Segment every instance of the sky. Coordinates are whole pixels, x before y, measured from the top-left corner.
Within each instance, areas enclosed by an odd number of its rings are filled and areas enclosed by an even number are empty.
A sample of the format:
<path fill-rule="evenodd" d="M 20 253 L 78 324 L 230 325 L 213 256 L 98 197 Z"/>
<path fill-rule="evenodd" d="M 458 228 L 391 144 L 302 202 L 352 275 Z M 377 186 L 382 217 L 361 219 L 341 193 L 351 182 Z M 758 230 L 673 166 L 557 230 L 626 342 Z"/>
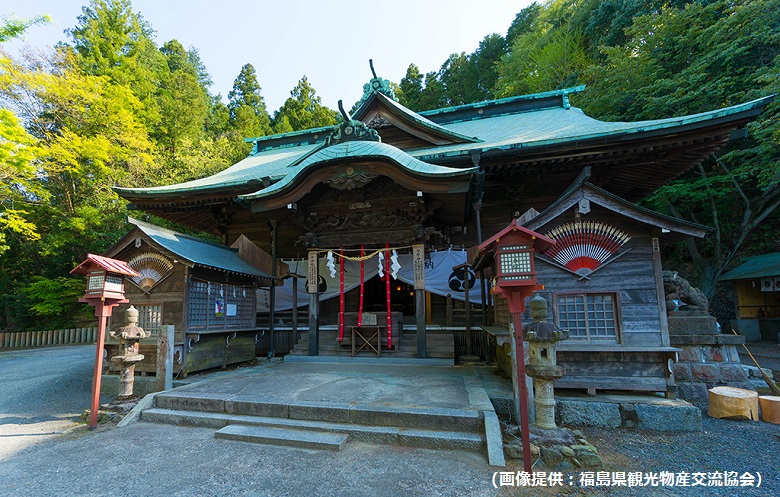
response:
<path fill-rule="evenodd" d="M 410 63 L 415 63 L 423 73 L 437 70 L 451 53 L 473 52 L 484 37 L 492 33 L 505 34 L 516 14 L 533 0 L 394 0 L 390 2 L 363 0 L 220 0 L 133 0 L 132 5 L 155 30 L 157 46 L 175 38 L 186 47 L 197 49 L 214 83 L 210 90 L 225 100 L 242 66 L 249 62 L 255 67 L 268 110 L 271 114 L 280 107 L 302 76 L 306 75 L 325 105 L 336 110 L 338 100 L 342 99 L 347 110 L 361 97 L 364 85 L 372 77 L 367 60 L 372 59 L 378 76 L 399 83 Z M 85 0 L 3 0 L 0 10 L 0 17 L 16 16 L 24 19 L 47 13 L 52 19 L 52 24 L 31 27 L 23 40 L 6 43 L 4 47 L 14 55 L 24 43 L 39 48 L 70 40 L 64 31 L 75 26 Z"/>

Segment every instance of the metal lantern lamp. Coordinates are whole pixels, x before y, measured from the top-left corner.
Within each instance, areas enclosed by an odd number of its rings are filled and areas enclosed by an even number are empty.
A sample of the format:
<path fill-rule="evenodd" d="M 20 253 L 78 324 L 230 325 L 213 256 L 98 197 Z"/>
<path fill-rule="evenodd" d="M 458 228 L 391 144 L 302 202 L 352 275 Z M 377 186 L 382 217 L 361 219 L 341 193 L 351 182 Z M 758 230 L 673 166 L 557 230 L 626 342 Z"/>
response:
<path fill-rule="evenodd" d="M 124 298 L 124 276 L 137 277 L 141 275 L 122 261 L 92 254 L 88 254 L 86 259 L 69 273 L 74 274 L 83 274 L 87 276 L 86 293 L 79 301 L 95 307 L 95 315 L 98 319 L 98 333 L 96 349 L 89 428 L 94 429 L 97 424 L 99 398 L 106 327 L 106 319 L 111 316 L 113 307 L 129 301 Z"/>
<path fill-rule="evenodd" d="M 515 360 L 517 372 L 517 378 L 515 394 L 519 411 L 516 414 L 521 423 L 524 468 L 527 473 L 531 471 L 530 437 L 528 413 L 528 394 L 525 381 L 525 370 L 522 325 L 522 314 L 525 309 L 525 299 L 531 296 L 533 292 L 545 288 L 537 282 L 534 266 L 534 252 L 543 252 L 555 244 L 554 240 L 519 225 L 515 219 L 511 224 L 478 246 L 478 259 L 484 264 L 492 258 L 494 262 L 495 276 L 493 283 L 492 293 L 501 295 L 508 300 L 509 309 L 513 317 L 515 344 Z"/>

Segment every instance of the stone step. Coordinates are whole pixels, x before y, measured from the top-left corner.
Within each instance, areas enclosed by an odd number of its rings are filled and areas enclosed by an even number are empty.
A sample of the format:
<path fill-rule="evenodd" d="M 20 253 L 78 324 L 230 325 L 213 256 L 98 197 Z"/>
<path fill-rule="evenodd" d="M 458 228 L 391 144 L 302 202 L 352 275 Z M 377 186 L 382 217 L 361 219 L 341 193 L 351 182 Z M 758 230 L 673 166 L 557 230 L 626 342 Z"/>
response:
<path fill-rule="evenodd" d="M 298 430 L 260 426 L 229 425 L 215 432 L 215 438 L 257 443 L 279 445 L 309 449 L 332 450 L 340 450 L 347 440 L 347 435 L 333 433 Z"/>
<path fill-rule="evenodd" d="M 142 412 L 142 421 L 159 423 L 205 427 L 219 429 L 236 425 L 305 431 L 315 431 L 346 435 L 353 439 L 369 443 L 400 445 L 413 447 L 466 450 L 480 452 L 484 450 L 485 438 L 482 432 L 476 433 L 468 431 L 449 431 L 430 429 L 417 429 L 389 426 L 370 426 L 352 423 L 345 423 L 263 416 L 253 416 L 218 413 L 153 408 Z"/>
<path fill-rule="evenodd" d="M 429 430 L 442 430 L 484 433 L 482 416 L 479 410 L 428 407 L 401 407 L 367 404 L 353 404 L 329 402 L 312 402 L 308 401 L 274 402 L 239 398 L 235 396 L 228 397 L 205 394 L 171 393 L 157 394 L 155 401 L 156 408 L 180 411 L 196 411 L 221 414 L 272 417 L 313 421 L 324 421 L 373 426 L 381 426 Z"/>

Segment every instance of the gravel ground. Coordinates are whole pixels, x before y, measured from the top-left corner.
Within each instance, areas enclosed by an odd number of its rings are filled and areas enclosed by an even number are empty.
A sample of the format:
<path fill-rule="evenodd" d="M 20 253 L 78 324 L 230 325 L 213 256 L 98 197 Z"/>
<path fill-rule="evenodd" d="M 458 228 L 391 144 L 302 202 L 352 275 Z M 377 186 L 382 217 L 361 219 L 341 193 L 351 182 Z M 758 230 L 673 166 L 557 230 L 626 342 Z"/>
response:
<path fill-rule="evenodd" d="M 551 488 L 505 488 L 504 495 L 518 495 L 639 496 L 766 497 L 777 497 L 780 493 L 780 426 L 759 421 L 739 421 L 715 419 L 704 415 L 703 430 L 697 433 L 664 433 L 621 429 L 611 430 L 583 429 L 590 443 L 596 446 L 606 465 L 600 471 L 612 472 L 671 473 L 694 473 L 737 472 L 739 476 L 747 472 L 762 478 L 761 486 L 757 488 L 745 487 L 663 486 L 651 487 L 596 487 L 594 483 L 583 487 L 579 482 L 582 472 L 564 474 L 564 485 Z M 521 467 L 512 470 L 522 471 Z"/>

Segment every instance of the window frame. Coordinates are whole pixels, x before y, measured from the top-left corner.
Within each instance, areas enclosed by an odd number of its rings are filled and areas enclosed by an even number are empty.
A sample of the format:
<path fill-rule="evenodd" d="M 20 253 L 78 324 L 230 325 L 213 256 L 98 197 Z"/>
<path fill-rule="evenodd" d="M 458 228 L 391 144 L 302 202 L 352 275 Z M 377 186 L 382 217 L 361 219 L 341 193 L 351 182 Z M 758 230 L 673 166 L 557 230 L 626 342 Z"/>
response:
<path fill-rule="evenodd" d="M 253 285 L 214 282 L 203 278 L 189 277 L 187 285 L 186 320 L 188 332 L 213 332 L 255 329 L 257 325 L 256 320 L 256 289 Z M 215 314 L 215 300 L 220 300 L 223 307 L 223 313 L 220 317 Z M 236 316 L 228 316 L 228 304 L 236 306 Z M 197 287 L 205 285 L 206 290 L 205 299 Z M 235 295 L 234 290 L 238 292 L 246 292 L 246 295 Z"/>
<path fill-rule="evenodd" d="M 599 291 L 595 292 L 557 292 L 553 294 L 553 310 L 555 323 L 560 327 L 570 332 L 569 339 L 592 344 L 620 344 L 623 342 L 622 333 L 623 331 L 620 300 L 620 293 L 616 291 Z M 588 311 L 588 297 L 605 296 L 612 297 L 614 318 L 614 335 L 601 336 L 597 335 L 591 335 L 589 326 L 590 318 L 590 311 Z M 585 308 L 585 336 L 572 334 L 570 329 L 562 326 L 559 301 L 563 297 L 583 297 Z"/>
<path fill-rule="evenodd" d="M 138 304 L 134 304 L 134 306 L 138 312 L 138 326 L 155 336 L 158 335 L 159 329 L 163 324 L 163 302 L 156 302 L 158 303 Z M 148 325 L 151 320 L 144 320 L 144 308 L 148 308 L 153 311 L 153 307 L 157 307 L 157 318 L 158 320 L 154 328 Z M 146 316 L 150 318 L 151 314 L 147 312 Z"/>

